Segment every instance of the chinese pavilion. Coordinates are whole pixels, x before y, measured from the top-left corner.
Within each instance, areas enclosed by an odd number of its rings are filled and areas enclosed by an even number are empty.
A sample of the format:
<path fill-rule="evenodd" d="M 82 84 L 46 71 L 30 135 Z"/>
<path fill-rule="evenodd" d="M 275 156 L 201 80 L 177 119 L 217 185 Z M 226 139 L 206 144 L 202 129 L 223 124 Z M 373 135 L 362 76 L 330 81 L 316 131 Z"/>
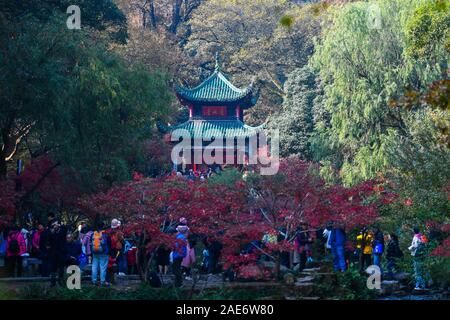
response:
<path fill-rule="evenodd" d="M 251 84 L 245 88 L 238 88 L 231 83 L 220 70 L 217 55 L 216 56 L 216 63 L 214 72 L 199 85 L 191 89 L 180 86 L 175 87 L 177 97 L 182 105 L 188 108 L 189 112 L 189 118 L 186 122 L 170 127 L 170 131 L 178 129 L 184 129 L 188 131 L 193 139 L 213 140 L 219 138 L 228 139 L 246 139 L 257 134 L 262 130 L 262 126 L 254 127 L 246 125 L 243 121 L 243 111 L 250 108 L 255 105 L 258 99 L 258 93 Z M 195 171 L 198 165 L 205 162 L 196 160 L 194 163 L 187 165 Z M 204 151 L 208 144 L 202 143 L 201 147 Z M 238 164 L 235 152 L 234 157 L 234 165 Z M 223 153 L 225 158 L 225 150 L 227 146 L 223 145 Z M 248 154 L 249 145 L 244 152 Z M 192 142 L 192 149 L 196 148 Z M 229 164 L 229 157 L 228 159 L 226 163 Z"/>

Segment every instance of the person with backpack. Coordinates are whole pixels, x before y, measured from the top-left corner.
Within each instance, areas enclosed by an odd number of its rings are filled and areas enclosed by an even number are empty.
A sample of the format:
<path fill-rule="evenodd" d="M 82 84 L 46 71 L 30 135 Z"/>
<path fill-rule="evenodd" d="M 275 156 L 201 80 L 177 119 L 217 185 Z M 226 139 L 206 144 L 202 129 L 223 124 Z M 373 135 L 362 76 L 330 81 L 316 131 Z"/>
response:
<path fill-rule="evenodd" d="M 92 283 L 95 285 L 107 286 L 111 285 L 106 281 L 108 262 L 109 262 L 109 254 L 111 251 L 111 240 L 106 230 L 104 230 L 104 226 L 102 222 L 98 222 L 92 234 L 89 242 L 91 247 L 92 259 Z M 98 277 L 98 273 L 100 273 L 100 283 L 97 281 Z"/>
<path fill-rule="evenodd" d="M 345 272 L 346 270 L 345 250 L 344 248 L 346 241 L 346 235 L 344 229 L 342 225 L 338 225 L 332 230 L 330 242 L 333 258 L 333 266 L 335 271 Z"/>
<path fill-rule="evenodd" d="M 9 273 L 12 278 L 16 276 L 15 272 L 17 271 L 17 277 L 21 277 L 23 268 L 22 263 L 22 259 L 23 261 L 22 255 L 26 253 L 26 245 L 25 240 L 18 226 L 13 226 L 10 231 L 7 238 L 6 253 L 6 264 L 8 268 Z"/>
<path fill-rule="evenodd" d="M 373 239 L 373 233 L 366 228 L 368 227 L 364 227 L 358 234 L 356 238 L 356 250 L 359 257 L 359 267 L 360 273 L 363 273 L 365 269 L 371 265 L 371 259 L 373 251 L 373 245 L 372 247 Z"/>
<path fill-rule="evenodd" d="M 413 265 L 415 276 L 415 290 L 425 290 L 426 286 L 423 274 L 423 261 L 425 254 L 425 245 L 426 241 L 420 232 L 420 230 L 417 226 L 413 228 L 414 234 L 411 245 L 408 249 L 413 257 Z"/>
<path fill-rule="evenodd" d="M 386 252 L 386 256 L 387 262 L 386 266 L 387 268 L 388 274 L 387 274 L 390 279 L 392 279 L 395 271 L 397 270 L 397 260 L 403 257 L 403 253 L 400 248 L 399 243 L 398 236 L 394 233 L 392 233 L 388 235 L 388 242 Z"/>
<path fill-rule="evenodd" d="M 173 261 L 172 266 L 173 272 L 175 276 L 175 287 L 179 287 L 183 284 L 182 275 L 181 264 L 183 260 L 187 254 L 187 236 L 190 228 L 184 225 L 180 225 L 176 228 L 177 232 L 176 239 L 174 246 L 174 250 L 172 252 L 172 257 Z"/>
<path fill-rule="evenodd" d="M 380 228 L 377 228 L 374 236 L 373 247 L 373 263 L 381 269 L 382 256 L 384 251 L 384 235 Z"/>

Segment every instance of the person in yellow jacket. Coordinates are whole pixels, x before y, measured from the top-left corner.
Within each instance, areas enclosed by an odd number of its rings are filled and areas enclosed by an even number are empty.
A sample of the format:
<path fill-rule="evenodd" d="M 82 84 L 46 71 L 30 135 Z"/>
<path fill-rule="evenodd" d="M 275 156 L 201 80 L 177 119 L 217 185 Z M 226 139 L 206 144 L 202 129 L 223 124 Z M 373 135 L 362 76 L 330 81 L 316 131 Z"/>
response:
<path fill-rule="evenodd" d="M 359 253 L 359 258 L 360 272 L 363 272 L 367 267 L 371 265 L 371 258 L 373 250 L 373 245 L 372 247 L 374 237 L 372 232 L 365 227 L 357 234 L 356 240 L 356 246 Z"/>

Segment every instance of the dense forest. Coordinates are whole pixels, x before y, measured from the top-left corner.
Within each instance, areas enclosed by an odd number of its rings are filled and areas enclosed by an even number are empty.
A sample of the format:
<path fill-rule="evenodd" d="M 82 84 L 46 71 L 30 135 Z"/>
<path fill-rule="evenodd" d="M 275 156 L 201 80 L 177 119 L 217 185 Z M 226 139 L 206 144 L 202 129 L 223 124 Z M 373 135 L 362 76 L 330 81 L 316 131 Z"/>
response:
<path fill-rule="evenodd" d="M 186 118 L 186 112 L 175 98 L 173 87 L 178 83 L 191 87 L 201 82 L 213 71 L 217 52 L 223 70 L 236 85 L 245 86 L 254 83 L 260 93 L 258 104 L 244 114 L 246 123 L 280 130 L 281 157 L 313 163 L 315 172 L 325 185 L 352 188 L 368 181 L 383 181 L 383 188 L 396 196 L 377 209 L 384 227 L 393 229 L 416 223 L 444 226 L 437 245 L 441 256 L 449 256 L 450 182 L 450 82 L 449 78 L 450 36 L 449 2 L 444 0 L 330 0 L 326 1 L 278 0 L 36 0 L 18 1 L 0 0 L 0 212 L 2 216 L 18 218 L 30 210 L 43 213 L 50 209 L 65 212 L 73 219 L 78 219 L 83 210 L 77 207 L 78 199 L 133 181 L 133 176 L 158 177 L 170 171 L 169 147 L 157 129 L 157 122 L 176 123 Z M 66 26 L 68 5 L 78 5 L 81 10 L 81 30 L 69 30 Z M 25 163 L 19 177 L 16 164 L 19 159 Z"/>

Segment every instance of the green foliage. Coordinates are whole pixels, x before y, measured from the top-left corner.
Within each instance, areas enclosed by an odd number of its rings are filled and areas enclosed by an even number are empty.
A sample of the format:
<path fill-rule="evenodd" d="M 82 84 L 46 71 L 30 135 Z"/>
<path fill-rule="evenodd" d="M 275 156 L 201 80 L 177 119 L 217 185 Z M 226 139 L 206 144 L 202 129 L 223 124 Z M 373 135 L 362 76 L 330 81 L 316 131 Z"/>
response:
<path fill-rule="evenodd" d="M 426 58 L 433 54 L 437 47 L 444 46 L 449 54 L 450 52 L 450 16 L 449 12 L 450 8 L 448 1 L 442 0 L 434 0 L 430 1 L 425 1 L 421 6 L 417 8 L 412 17 L 407 24 L 406 29 L 408 44 L 406 51 L 407 54 L 414 58 Z"/>
<path fill-rule="evenodd" d="M 324 121 L 322 112 L 320 103 L 321 99 L 321 91 L 316 81 L 316 76 L 308 66 L 295 70 L 289 75 L 284 87 L 285 95 L 281 112 L 273 115 L 269 120 L 271 127 L 280 129 L 280 148 L 281 156 L 297 155 L 306 160 L 311 160 L 311 155 L 310 138 L 313 131 L 315 122 Z"/>
<path fill-rule="evenodd" d="M 90 189 L 103 184 L 109 185 L 115 181 L 129 179 L 135 160 L 142 151 L 142 141 L 151 137 L 155 119 L 167 113 L 172 97 L 168 88 L 168 80 L 165 75 L 147 72 L 139 65 L 128 66 L 121 58 L 108 50 L 108 42 L 90 39 L 90 29 L 74 31 L 66 29 L 64 16 L 56 14 L 43 21 L 31 16 L 19 17 L 13 22 L 2 17 L 0 37 L 2 43 L 8 43 L 0 56 L 1 85 L 0 100 L 0 127 L 3 134 L 0 140 L 2 147 L 0 162 L 1 175 L 6 174 L 2 164 L 13 156 L 22 141 L 26 139 L 28 151 L 34 156 L 50 152 L 55 159 L 77 170 Z"/>
<path fill-rule="evenodd" d="M 17 292 L 16 299 L 31 300 L 175 300 L 186 299 L 188 296 L 186 289 L 177 289 L 172 286 L 168 286 L 160 288 L 154 288 L 147 285 L 143 284 L 136 288 L 124 291 L 126 290 L 113 287 L 109 288 L 101 288 L 90 285 L 84 285 L 81 290 L 71 290 L 62 287 L 50 288 L 46 285 L 35 284 L 25 287 Z M 202 291 L 201 293 L 195 293 L 191 298 L 197 300 L 205 299 L 212 300 L 220 300 L 224 299 L 229 300 L 235 299 L 256 300 L 269 296 L 280 296 L 279 289 L 250 290 L 242 289 L 232 289 L 219 288 Z"/>
<path fill-rule="evenodd" d="M 347 272 L 343 273 L 339 273 L 337 276 L 337 295 L 340 299 L 351 300 L 367 300 L 372 299 L 377 295 L 374 291 L 367 288 L 367 277 L 360 274 L 356 268 L 350 268 Z"/>
<path fill-rule="evenodd" d="M 322 156 L 321 160 L 329 160 L 337 165 L 344 183 L 348 185 L 367 179 L 376 177 L 378 173 L 383 172 L 393 165 L 387 151 L 392 141 L 404 137 L 409 138 L 405 115 L 405 111 L 389 106 L 389 101 L 398 97 L 406 87 L 417 88 L 424 88 L 434 80 L 439 79 L 446 70 L 447 58 L 441 45 L 437 45 L 428 58 L 419 62 L 405 55 L 408 42 L 407 31 L 410 17 L 424 2 L 420 0 L 386 0 L 381 1 L 358 2 L 335 8 L 333 24 L 324 31 L 323 38 L 316 47 L 316 51 L 312 59 L 312 64 L 318 71 L 324 82 L 324 105 L 331 115 L 330 125 L 317 126 L 313 146 L 321 146 L 317 151 L 316 158 Z M 374 27 L 369 23 L 371 4 L 379 7 L 381 28 Z"/>
<path fill-rule="evenodd" d="M 125 15 L 123 14 L 112 0 L 61 0 L 57 1 L 51 0 L 36 0 L 18 1 L 0 0 L 0 7 L 4 15 L 7 19 L 16 20 L 24 17 L 33 18 L 44 24 L 52 20 L 53 14 L 61 15 L 66 19 L 70 16 L 66 12 L 67 8 L 72 5 L 76 5 L 80 7 L 81 23 L 82 30 L 89 28 L 93 31 L 98 31 L 105 32 L 111 40 L 120 43 L 125 43 L 127 38 L 127 23 Z"/>
<path fill-rule="evenodd" d="M 242 178 L 242 173 L 236 168 L 232 167 L 228 167 L 219 174 L 215 174 L 208 179 L 208 183 L 210 184 L 217 185 L 221 185 L 234 186 L 236 182 L 240 181 Z"/>

